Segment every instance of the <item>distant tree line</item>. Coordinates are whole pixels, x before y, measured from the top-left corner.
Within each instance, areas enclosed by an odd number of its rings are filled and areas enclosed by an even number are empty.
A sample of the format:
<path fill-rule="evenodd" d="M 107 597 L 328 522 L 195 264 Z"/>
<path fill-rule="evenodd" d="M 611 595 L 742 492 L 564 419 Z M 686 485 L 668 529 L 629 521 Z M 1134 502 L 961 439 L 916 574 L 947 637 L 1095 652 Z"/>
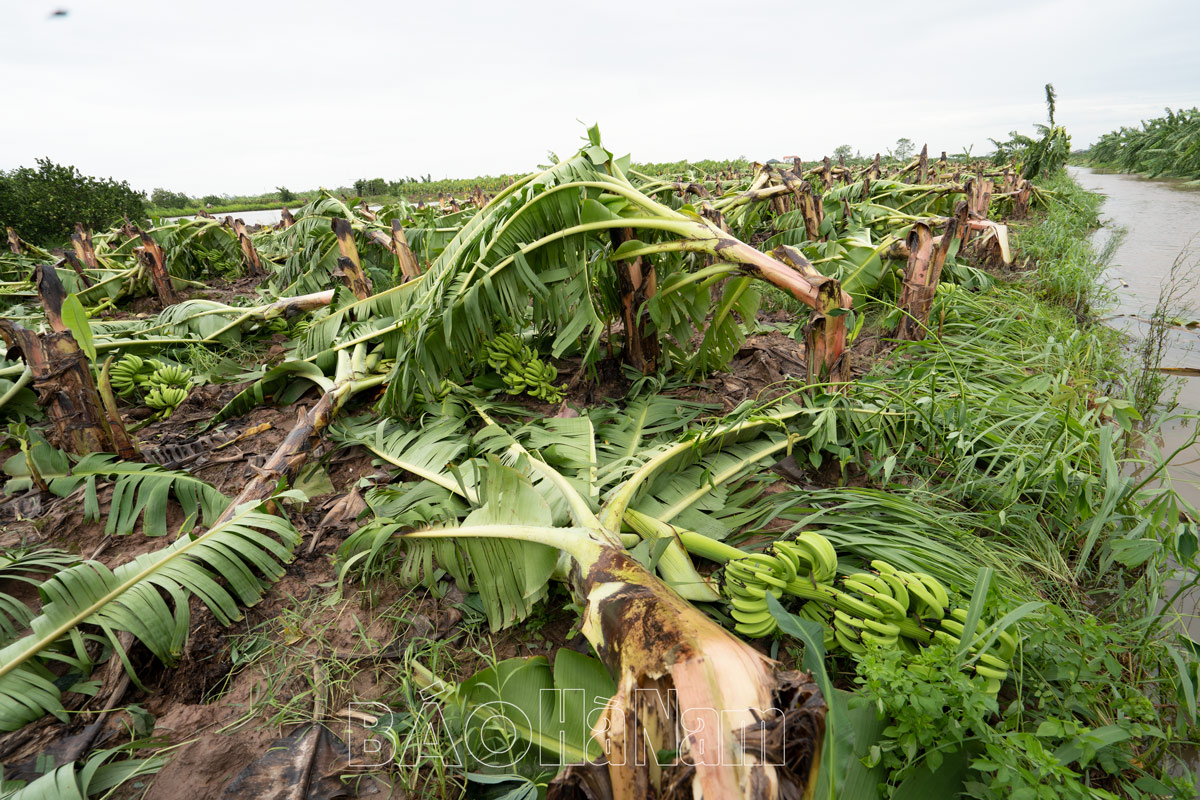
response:
<path fill-rule="evenodd" d="M 403 197 L 410 200 L 425 200 L 434 199 L 439 195 L 463 198 L 478 188 L 485 193 L 493 195 L 514 181 L 515 175 L 483 176 L 472 178 L 433 180 L 431 173 L 423 176 L 413 177 L 409 176 L 399 180 L 387 180 L 383 178 L 361 178 L 354 181 L 351 187 L 355 196 L 367 198 L 396 198 Z"/>
<path fill-rule="evenodd" d="M 0 227 L 12 227 L 23 239 L 40 244 L 59 244 L 68 239 L 75 223 L 80 222 L 92 229 L 104 229 L 123 218 L 140 219 L 144 217 L 146 200 L 144 194 L 133 190 L 127 182 L 85 176 L 73 166 L 58 165 L 47 159 L 36 159 L 36 167 L 21 167 L 8 171 L 0 171 Z"/>

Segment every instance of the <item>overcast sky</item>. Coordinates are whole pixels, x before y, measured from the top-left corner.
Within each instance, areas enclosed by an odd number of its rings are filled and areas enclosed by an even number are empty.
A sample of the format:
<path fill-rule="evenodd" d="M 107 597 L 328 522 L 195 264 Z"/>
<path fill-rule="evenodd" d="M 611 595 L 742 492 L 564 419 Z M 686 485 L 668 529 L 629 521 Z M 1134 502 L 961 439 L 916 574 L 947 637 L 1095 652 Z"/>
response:
<path fill-rule="evenodd" d="M 0 0 L 0 170 L 24 165 L 43 155 L 91 174 L 128 180 L 138 190 L 161 186 L 195 195 L 343 186 L 360 177 L 465 177 L 531 170 L 551 151 L 567 155 L 578 147 L 583 123 L 599 122 L 607 148 L 642 161 L 795 155 L 815 160 L 845 142 L 867 153 L 888 148 L 902 135 L 937 152 L 988 148 L 987 140 L 1044 120 L 1043 84 L 1053 81 L 1059 94 L 1058 117 L 1081 147 L 1112 128 L 1200 102 L 1200 3 L 1195 0 L 1004 0 L 1000 2 L 741 2 L 737 0 L 553 2 L 375 2 L 111 0 Z"/>

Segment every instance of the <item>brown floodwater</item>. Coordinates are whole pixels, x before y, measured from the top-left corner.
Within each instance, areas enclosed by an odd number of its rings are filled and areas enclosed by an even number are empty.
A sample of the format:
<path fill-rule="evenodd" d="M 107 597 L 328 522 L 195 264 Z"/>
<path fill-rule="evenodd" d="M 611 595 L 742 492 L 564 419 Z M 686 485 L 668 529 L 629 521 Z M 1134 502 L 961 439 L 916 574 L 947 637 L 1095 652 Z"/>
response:
<path fill-rule="evenodd" d="M 1108 227 L 1095 233 L 1095 246 L 1102 247 L 1117 228 L 1124 231 L 1105 277 L 1114 294 L 1114 317 L 1108 322 L 1136 339 L 1145 335 L 1148 320 L 1177 259 L 1183 258 L 1183 275 L 1193 281 L 1182 297 L 1183 306 L 1171 311 L 1183 320 L 1200 319 L 1200 191 L 1168 182 L 1071 167 L 1070 172 L 1083 187 L 1106 196 L 1101 212 Z M 1196 422 L 1187 416 L 1200 413 L 1200 377 L 1176 378 L 1164 393 L 1164 399 L 1176 398 L 1175 418 L 1164 424 L 1160 444 L 1166 454 L 1189 442 Z M 1200 508 L 1200 447 L 1193 443 L 1178 454 L 1167 468 L 1175 490 L 1192 505 Z M 1200 369 L 1200 329 L 1171 331 L 1163 366 Z M 1192 591 L 1176 601 L 1175 610 L 1182 616 L 1193 638 L 1200 642 L 1200 591 Z M 1167 585 L 1171 593 L 1179 586 L 1176 580 Z"/>

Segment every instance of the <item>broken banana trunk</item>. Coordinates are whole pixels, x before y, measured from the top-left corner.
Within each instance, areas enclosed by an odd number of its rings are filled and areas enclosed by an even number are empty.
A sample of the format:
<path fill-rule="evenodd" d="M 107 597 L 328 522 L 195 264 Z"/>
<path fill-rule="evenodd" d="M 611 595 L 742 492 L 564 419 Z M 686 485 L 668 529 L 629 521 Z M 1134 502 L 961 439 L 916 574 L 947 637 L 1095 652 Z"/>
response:
<path fill-rule="evenodd" d="M 266 275 L 266 271 L 263 267 L 259 256 L 246 230 L 243 219 L 232 220 L 227 217 L 226 222 L 234 231 L 242 251 L 245 262 L 251 276 L 256 277 L 262 277 Z"/>
<path fill-rule="evenodd" d="M 8 346 L 8 358 L 22 357 L 32 373 L 32 385 L 40 405 L 46 412 L 54 427 L 58 446 L 76 456 L 96 452 L 117 452 L 121 450 L 114 441 L 113 431 L 104 412 L 98 390 L 92 378 L 86 357 L 69 331 L 54 331 L 38 334 L 8 320 L 0 320 L 0 335 Z"/>
<path fill-rule="evenodd" d="M 928 226 L 923 223 L 917 223 L 909 234 L 908 243 L 909 258 L 899 305 L 904 312 L 897 329 L 897 338 L 908 341 L 916 341 L 924 338 L 942 270 L 952 244 L 965 232 L 968 220 L 966 203 L 959 202 L 955 216 L 947 220 L 945 232 L 939 237 L 933 237 Z"/>
<path fill-rule="evenodd" d="M 805 330 L 807 376 L 810 383 L 826 380 L 836 383 L 846 381 L 849 377 L 845 348 L 846 336 L 845 315 L 852 305 L 851 297 L 842 290 L 839 282 L 818 272 L 797 248 L 782 244 L 771 252 L 775 260 L 793 267 L 815 290 L 812 305 L 813 310 Z"/>
<path fill-rule="evenodd" d="M 341 276 L 348 287 L 358 299 L 363 300 L 372 295 L 371 282 L 363 270 L 359 254 L 354 239 L 350 222 L 343 218 L 337 217 L 331 220 L 332 229 L 336 237 L 340 255 L 337 262 Z"/>
<path fill-rule="evenodd" d="M 70 237 L 75 254 L 88 269 L 96 269 L 99 265 L 93 243 L 92 234 L 80 223 L 75 223 L 75 232 Z"/>
<path fill-rule="evenodd" d="M 809 796 L 823 741 L 825 702 L 816 688 L 792 673 L 777 673 L 775 663 L 736 637 L 675 592 L 624 549 L 619 536 L 592 514 L 583 498 L 566 493 L 577 527 L 565 528 L 504 524 L 454 527 L 409 531 L 402 536 L 415 539 L 504 538 L 536 542 L 560 549 L 570 557 L 567 579 L 574 600 L 583 608 L 580 632 L 589 640 L 614 679 L 617 688 L 591 730 L 603 753 L 599 761 L 567 767 L 549 788 L 549 799 L 638 800 L 645 798 L 704 798 L 708 800 L 771 800 Z M 565 479 L 533 458 L 530 465 L 572 492 Z M 780 705 L 780 690 L 789 691 L 809 685 L 802 703 L 794 694 Z M 658 760 L 663 753 L 672 754 L 665 765 Z"/>
<path fill-rule="evenodd" d="M 646 302 L 655 295 L 657 289 L 656 272 L 653 265 L 640 256 L 616 262 L 620 306 L 625 329 L 625 361 L 644 374 L 651 374 L 657 371 L 660 349 L 657 332 L 652 329 Z M 618 249 L 623 243 L 634 238 L 632 228 L 617 228 L 609 232 L 614 250 Z"/>
<path fill-rule="evenodd" d="M 400 220 L 394 218 L 391 223 L 392 231 L 393 249 L 396 255 L 401 278 L 405 282 L 412 280 L 420 276 L 421 270 L 408 242 Z"/>
<path fill-rule="evenodd" d="M 173 305 L 180 301 L 175 291 L 171 278 L 165 264 L 165 254 L 161 247 L 148 233 L 139 230 L 138 234 L 143 245 L 135 250 L 149 272 L 158 298 L 163 308 Z"/>
<path fill-rule="evenodd" d="M 38 334 L 10 320 L 0 320 L 0 335 L 8 346 L 8 358 L 22 357 L 28 366 L 39 405 L 45 410 L 54 427 L 58 446 L 77 456 L 95 452 L 116 452 L 124 458 L 132 458 L 137 453 L 118 415 L 110 419 L 93 378 L 87 357 L 62 319 L 61 311 L 66 295 L 54 267 L 40 264 L 35 271 L 35 283 L 51 328 L 49 332 Z"/>
<path fill-rule="evenodd" d="M 586 600 L 582 630 L 616 679 L 617 689 L 592 732 L 606 753 L 601 763 L 570 766 L 550 787 L 548 798 L 604 797 L 626 800 L 654 797 L 764 800 L 770 798 L 806 796 L 818 763 L 824 734 L 825 703 L 816 687 L 793 673 L 776 674 L 774 663 L 738 639 L 672 591 L 621 548 L 605 547 L 593 564 L 580 564 L 573 576 L 575 595 Z M 804 735 L 795 737 L 797 714 L 780 707 L 781 694 L 793 690 L 804 685 Z M 674 752 L 676 756 L 670 765 L 659 766 L 658 753 Z M 589 794 L 584 787 L 600 787 L 608 793 Z"/>

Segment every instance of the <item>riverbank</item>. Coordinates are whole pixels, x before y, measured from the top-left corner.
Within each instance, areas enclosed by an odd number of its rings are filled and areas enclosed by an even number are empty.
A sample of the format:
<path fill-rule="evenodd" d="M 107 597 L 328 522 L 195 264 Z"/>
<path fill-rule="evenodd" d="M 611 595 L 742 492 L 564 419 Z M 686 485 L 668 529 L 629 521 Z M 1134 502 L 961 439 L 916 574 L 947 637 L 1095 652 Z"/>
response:
<path fill-rule="evenodd" d="M 1028 257 L 1030 269 L 979 294 L 954 293 L 945 298 L 943 333 L 937 341 L 904 348 L 906 358 L 882 363 L 871 374 L 906 405 L 928 410 L 922 449 L 893 465 L 887 503 L 908 503 L 894 526 L 897 537 L 915 536 L 934 519 L 983 543 L 975 552 L 1016 584 L 1005 611 L 1014 613 L 1025 601 L 1047 603 L 1024 621 L 1023 685 L 1039 699 L 996 719 L 958 694 L 947 671 L 934 680 L 898 682 L 886 663 L 860 663 L 859 681 L 901 724 L 884 737 L 884 750 L 900 751 L 905 735 L 940 753 L 962 736 L 972 757 L 964 786 L 972 797 L 1011 797 L 1018 791 L 1048 791 L 1054 797 L 1097 797 L 1100 789 L 1135 798 L 1167 773 L 1194 775 L 1194 763 L 1171 762 L 1195 742 L 1195 733 L 1183 734 L 1194 719 L 1195 673 L 1183 670 L 1176 635 L 1187 632 L 1174 610 L 1160 601 L 1181 586 L 1170 575 L 1174 564 L 1192 560 L 1196 528 L 1181 517 L 1181 527 L 1155 525 L 1154 518 L 1192 512 L 1187 502 L 1164 487 L 1140 483 L 1154 472 L 1125 392 L 1136 372 L 1130 339 L 1095 320 L 1113 294 L 1102 279 L 1109 266 L 1091 239 L 1102 199 L 1063 177 L 1044 186 L 1057 194 L 1049 209 L 1012 231 L 1019 262 Z M 923 714 L 909 710 L 916 698 L 937 698 L 945 713 Z M 892 783 L 914 773 L 913 760 L 893 761 Z M 1091 757 L 1064 757 L 1091 738 L 1098 750 Z M 1196 788 L 1185 780 L 1177 789 L 1190 797 Z M 869 401 L 897 407 L 873 395 Z"/>

